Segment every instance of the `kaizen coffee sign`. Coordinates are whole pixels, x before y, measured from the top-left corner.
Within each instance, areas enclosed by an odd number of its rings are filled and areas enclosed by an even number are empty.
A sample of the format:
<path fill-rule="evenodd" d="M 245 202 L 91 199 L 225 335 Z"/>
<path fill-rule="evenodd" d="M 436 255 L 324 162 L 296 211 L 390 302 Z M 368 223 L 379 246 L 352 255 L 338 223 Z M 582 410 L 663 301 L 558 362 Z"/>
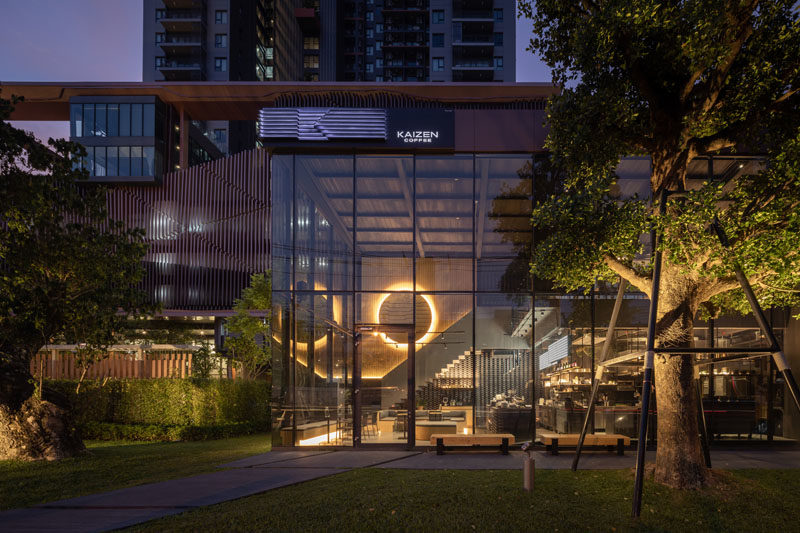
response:
<path fill-rule="evenodd" d="M 397 147 L 450 148 L 454 147 L 454 115 L 453 110 L 416 108 L 381 109 L 377 108 L 263 108 L 259 114 L 259 136 L 267 141 L 313 143 L 328 145 L 355 141 L 360 145 Z"/>
<path fill-rule="evenodd" d="M 387 123 L 388 128 L 387 145 L 394 146 L 432 148 L 452 148 L 454 144 L 454 114 L 452 110 L 435 109 L 403 108 L 388 110 Z"/>

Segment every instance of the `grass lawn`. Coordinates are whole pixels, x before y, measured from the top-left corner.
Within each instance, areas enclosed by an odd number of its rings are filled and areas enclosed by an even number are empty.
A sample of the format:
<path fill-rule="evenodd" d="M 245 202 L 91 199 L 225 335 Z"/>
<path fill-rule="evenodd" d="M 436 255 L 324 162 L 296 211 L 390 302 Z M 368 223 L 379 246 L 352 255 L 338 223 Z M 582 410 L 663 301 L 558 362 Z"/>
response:
<path fill-rule="evenodd" d="M 87 441 L 88 453 L 84 456 L 53 462 L 0 461 L 0 510 L 31 506 L 41 503 L 191 475 L 215 470 L 217 465 L 243 457 L 270 451 L 270 437 L 265 434 L 242 437 L 207 441 L 166 443 Z"/>
<path fill-rule="evenodd" d="M 719 474 L 716 488 L 683 493 L 646 483 L 642 518 L 637 521 L 629 518 L 633 477 L 631 471 L 538 471 L 534 494 L 522 492 L 520 471 L 418 471 L 379 469 L 362 469 L 308 482 L 142 524 L 134 529 L 149 531 L 403 531 L 697 531 L 797 531 L 800 526 L 800 470 L 746 470 Z"/>

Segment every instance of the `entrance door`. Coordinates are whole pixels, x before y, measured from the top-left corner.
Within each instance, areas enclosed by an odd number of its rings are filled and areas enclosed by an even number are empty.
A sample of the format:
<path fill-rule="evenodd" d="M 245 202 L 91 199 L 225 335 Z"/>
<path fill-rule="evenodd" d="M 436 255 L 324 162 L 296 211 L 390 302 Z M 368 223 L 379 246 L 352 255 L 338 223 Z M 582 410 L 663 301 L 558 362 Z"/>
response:
<path fill-rule="evenodd" d="M 414 327 L 409 325 L 362 324 L 356 326 L 353 384 L 354 414 L 354 445 L 386 445 L 395 444 L 414 447 Z"/>

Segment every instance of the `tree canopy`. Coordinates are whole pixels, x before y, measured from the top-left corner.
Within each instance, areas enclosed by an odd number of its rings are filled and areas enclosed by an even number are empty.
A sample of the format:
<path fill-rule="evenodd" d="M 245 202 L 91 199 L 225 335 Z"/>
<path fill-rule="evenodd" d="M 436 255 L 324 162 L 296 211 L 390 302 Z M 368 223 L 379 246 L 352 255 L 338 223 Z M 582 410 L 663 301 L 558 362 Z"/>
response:
<path fill-rule="evenodd" d="M 115 332 L 121 328 L 128 314 L 149 310 L 145 295 L 137 286 L 143 275 L 142 259 L 147 249 L 142 230 L 128 228 L 121 222 L 110 219 L 106 207 L 106 186 L 87 183 L 88 173 L 74 165 L 86 153 L 80 145 L 51 138 L 47 147 L 27 132 L 15 128 L 7 122 L 14 105 L 12 101 L 0 99 L 0 263 L 0 404 L 16 409 L 30 396 L 33 387 L 29 382 L 29 361 L 47 343 L 84 343 L 95 346 L 111 345 Z"/>
<path fill-rule="evenodd" d="M 678 265 L 702 287 L 697 300 L 746 311 L 731 270 L 734 260 L 742 265 L 765 305 L 786 305 L 796 302 L 800 268 L 800 128 L 800 53 L 800 23 L 792 2 L 770 2 L 699 0 L 676 2 L 637 1 L 521 2 L 522 12 L 533 19 L 534 34 L 530 45 L 553 67 L 554 81 L 565 86 L 562 93 L 550 102 L 548 116 L 550 131 L 546 144 L 563 176 L 559 190 L 539 203 L 534 213 L 535 226 L 548 238 L 538 240 L 532 257 L 535 272 L 569 289 L 590 286 L 594 278 L 611 279 L 620 274 L 646 293 L 650 292 L 649 266 L 641 261 L 641 236 L 654 222 L 662 232 L 667 263 Z M 623 155 L 649 155 L 652 162 L 651 197 L 666 189 L 674 194 L 664 217 L 649 209 L 649 198 L 621 198 L 613 194 L 614 170 Z M 713 154 L 762 156 L 759 163 L 747 163 L 738 173 L 709 180 L 692 179 L 689 163 Z M 716 216 L 729 236 L 732 248 L 724 250 L 709 226 Z"/>

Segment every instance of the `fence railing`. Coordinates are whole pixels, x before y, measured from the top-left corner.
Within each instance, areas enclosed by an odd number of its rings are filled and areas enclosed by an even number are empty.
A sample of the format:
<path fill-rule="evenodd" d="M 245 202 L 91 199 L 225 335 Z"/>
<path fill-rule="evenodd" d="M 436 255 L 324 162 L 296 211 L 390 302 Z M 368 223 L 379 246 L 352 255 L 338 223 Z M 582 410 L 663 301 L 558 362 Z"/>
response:
<path fill-rule="evenodd" d="M 188 352 L 180 353 L 164 353 L 148 354 L 143 357 L 139 354 L 112 352 L 108 357 L 94 363 L 86 369 L 85 379 L 120 378 L 185 378 L 191 376 L 192 366 L 192 353 Z M 30 370 L 32 375 L 37 378 L 42 377 L 49 379 L 79 379 L 83 373 L 84 368 L 80 366 L 74 353 L 55 350 L 38 353 L 32 360 Z"/>

